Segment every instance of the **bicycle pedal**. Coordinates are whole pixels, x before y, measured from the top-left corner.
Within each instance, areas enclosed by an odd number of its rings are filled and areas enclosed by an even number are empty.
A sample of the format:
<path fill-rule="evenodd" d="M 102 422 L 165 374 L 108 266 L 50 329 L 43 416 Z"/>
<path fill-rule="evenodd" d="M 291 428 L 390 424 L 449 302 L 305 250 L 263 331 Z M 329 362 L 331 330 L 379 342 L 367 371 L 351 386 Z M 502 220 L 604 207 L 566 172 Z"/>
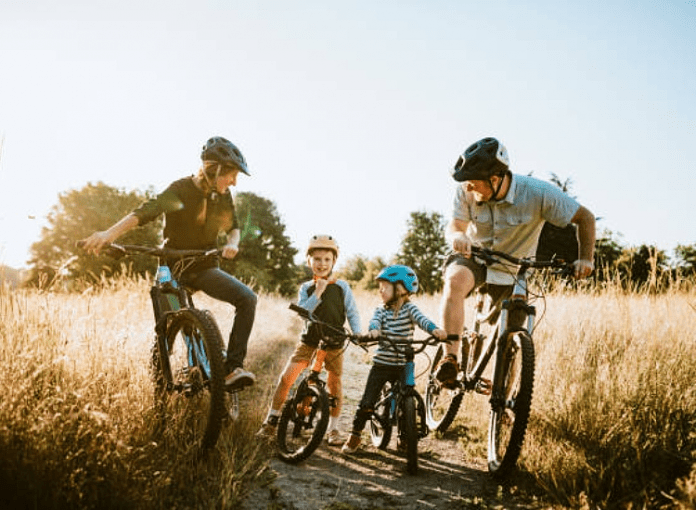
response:
<path fill-rule="evenodd" d="M 474 390 L 478 393 L 484 395 L 490 395 L 492 391 L 492 382 L 489 380 L 484 378 L 480 378 L 476 383 Z"/>

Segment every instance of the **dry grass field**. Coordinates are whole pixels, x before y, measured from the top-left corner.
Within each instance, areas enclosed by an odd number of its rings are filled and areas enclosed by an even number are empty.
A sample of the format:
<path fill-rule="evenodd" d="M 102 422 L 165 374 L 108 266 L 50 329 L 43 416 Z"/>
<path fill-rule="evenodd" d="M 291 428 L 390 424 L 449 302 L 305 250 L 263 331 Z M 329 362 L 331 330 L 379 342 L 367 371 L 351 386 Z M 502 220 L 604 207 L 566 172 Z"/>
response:
<path fill-rule="evenodd" d="M 153 425 L 153 391 L 149 373 L 150 351 L 154 333 L 147 281 L 124 279 L 79 293 L 47 292 L 2 289 L 0 293 L 0 349 L 2 396 L 0 402 L 1 508 L 236 508 L 252 486 L 268 477 L 268 451 L 253 435 L 264 417 L 276 378 L 298 337 L 300 322 L 287 310 L 288 300 L 266 295 L 260 297 L 257 320 L 249 347 L 248 367 L 258 375 L 258 385 L 242 394 L 242 420 L 226 426 L 214 452 L 203 460 L 196 457 L 190 445 L 178 443 L 175 436 L 155 437 Z M 667 507 L 696 508 L 696 360 L 696 292 L 672 290 L 660 295 L 626 294 L 611 288 L 596 293 L 555 290 L 536 305 L 543 318 L 535 333 L 537 369 L 532 418 L 520 463 L 522 474 L 544 494 L 545 506 L 581 508 L 644 508 Z M 485 437 L 486 402 L 481 399 L 452 426 L 481 430 L 480 437 Z M 225 338 L 232 322 L 230 312 L 205 296 L 196 296 L 199 307 L 213 310 Z M 439 296 L 420 296 L 415 301 L 432 319 L 438 320 Z M 378 303 L 375 294 L 357 294 L 364 325 Z M 486 446 L 470 439 L 463 447 L 480 457 Z"/>

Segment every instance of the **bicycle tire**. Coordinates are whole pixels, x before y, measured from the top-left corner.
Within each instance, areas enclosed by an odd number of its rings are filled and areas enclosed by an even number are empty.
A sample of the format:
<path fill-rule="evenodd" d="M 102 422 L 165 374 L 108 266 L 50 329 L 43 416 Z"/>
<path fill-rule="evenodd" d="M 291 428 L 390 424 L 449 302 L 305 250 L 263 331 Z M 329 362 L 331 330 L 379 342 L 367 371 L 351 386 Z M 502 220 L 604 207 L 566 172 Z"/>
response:
<path fill-rule="evenodd" d="M 442 386 L 436 379 L 435 375 L 439 362 L 444 356 L 444 347 L 439 345 L 432 363 L 426 386 L 425 398 L 426 418 L 427 425 L 430 429 L 443 433 L 450 427 L 459 410 L 463 397 L 463 393 L 460 388 L 454 389 L 448 389 Z"/>
<path fill-rule="evenodd" d="M 291 464 L 296 464 L 308 458 L 320 445 L 328 426 L 330 408 L 328 395 L 323 385 L 309 384 L 305 378 L 300 384 L 294 396 L 286 401 L 280 416 L 277 429 L 277 437 L 278 455 L 281 460 Z M 311 433 L 307 433 L 308 429 Z"/>
<path fill-rule="evenodd" d="M 496 477 L 505 478 L 515 466 L 521 452 L 530 413 L 534 379 L 534 348 L 532 339 L 526 331 L 511 332 L 506 347 L 506 351 L 501 358 L 503 363 L 502 382 L 494 382 L 493 395 L 499 390 L 494 386 L 502 383 L 503 397 L 497 405 L 493 399 L 489 424 L 488 453 L 488 469 Z"/>
<path fill-rule="evenodd" d="M 415 395 L 407 394 L 403 398 L 399 407 L 399 437 L 401 444 L 405 450 L 407 461 L 406 471 L 413 476 L 418 473 L 418 446 L 419 434 L 417 422 L 417 399 Z"/>
<path fill-rule="evenodd" d="M 226 415 L 224 377 L 225 377 L 221 335 L 218 326 L 209 312 L 195 309 L 183 309 L 171 315 L 164 337 L 159 337 L 153 355 L 154 380 L 157 412 L 162 433 L 167 429 L 177 442 L 188 441 L 201 451 L 212 448 L 217 441 Z M 193 355 L 186 346 L 184 336 L 188 337 L 199 353 Z"/>
<path fill-rule="evenodd" d="M 370 433 L 373 446 L 382 450 L 386 450 L 391 439 L 392 431 L 391 417 L 390 408 L 392 400 L 389 396 L 391 392 L 391 384 L 387 381 L 380 391 L 378 402 L 370 418 Z"/>

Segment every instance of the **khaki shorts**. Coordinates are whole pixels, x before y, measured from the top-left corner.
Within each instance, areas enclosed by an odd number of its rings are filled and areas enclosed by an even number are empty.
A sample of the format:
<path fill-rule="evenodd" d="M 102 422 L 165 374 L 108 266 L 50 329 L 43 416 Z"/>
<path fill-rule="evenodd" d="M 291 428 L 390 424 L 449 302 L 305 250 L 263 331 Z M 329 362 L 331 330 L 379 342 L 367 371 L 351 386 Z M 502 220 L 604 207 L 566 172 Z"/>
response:
<path fill-rule="evenodd" d="M 338 377 L 342 376 L 343 366 L 343 355 L 344 349 L 333 349 L 325 351 L 327 352 L 324 365 L 327 371 L 334 373 Z M 310 363 L 314 354 L 317 349 L 309 346 L 302 342 L 300 342 L 291 356 L 289 362 L 294 363 L 301 362 Z"/>

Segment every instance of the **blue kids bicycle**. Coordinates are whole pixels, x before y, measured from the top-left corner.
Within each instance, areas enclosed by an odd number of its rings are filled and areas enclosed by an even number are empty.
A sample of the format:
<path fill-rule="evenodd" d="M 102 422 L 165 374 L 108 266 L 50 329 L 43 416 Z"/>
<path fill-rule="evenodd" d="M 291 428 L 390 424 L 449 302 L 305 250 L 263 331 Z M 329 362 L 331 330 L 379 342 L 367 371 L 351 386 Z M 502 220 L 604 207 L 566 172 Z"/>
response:
<path fill-rule="evenodd" d="M 429 434 L 429 430 L 426 419 L 426 407 L 423 399 L 415 387 L 415 355 L 422 352 L 429 346 L 442 344 L 458 338 L 455 334 L 442 341 L 433 336 L 421 340 L 395 341 L 386 337 L 378 337 L 367 342 L 362 341 L 363 345 L 375 345 L 381 340 L 390 342 L 394 348 L 406 354 L 406 363 L 403 368 L 400 378 L 392 382 L 386 382 L 382 388 L 380 394 L 369 421 L 372 444 L 379 449 L 386 450 L 392 438 L 392 430 L 396 426 L 397 436 L 397 449 L 405 451 L 407 462 L 406 471 L 410 474 L 417 474 L 418 468 L 418 442 Z"/>

